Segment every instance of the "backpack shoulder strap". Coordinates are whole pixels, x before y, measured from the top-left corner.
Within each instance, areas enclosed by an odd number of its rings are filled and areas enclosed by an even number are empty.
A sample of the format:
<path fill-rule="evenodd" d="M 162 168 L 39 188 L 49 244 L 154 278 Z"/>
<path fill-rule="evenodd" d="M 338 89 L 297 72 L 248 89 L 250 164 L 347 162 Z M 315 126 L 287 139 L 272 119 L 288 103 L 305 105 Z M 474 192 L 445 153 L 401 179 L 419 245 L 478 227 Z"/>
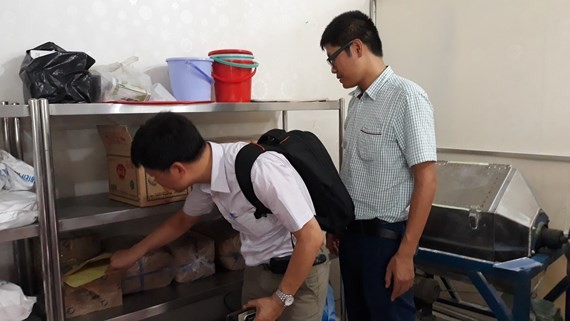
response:
<path fill-rule="evenodd" d="M 241 148 L 237 155 L 235 162 L 235 172 L 239 186 L 247 200 L 256 208 L 255 215 L 256 219 L 264 217 L 272 212 L 265 207 L 255 194 L 251 178 L 251 170 L 255 161 L 262 153 L 266 151 L 262 145 L 251 143 Z"/>

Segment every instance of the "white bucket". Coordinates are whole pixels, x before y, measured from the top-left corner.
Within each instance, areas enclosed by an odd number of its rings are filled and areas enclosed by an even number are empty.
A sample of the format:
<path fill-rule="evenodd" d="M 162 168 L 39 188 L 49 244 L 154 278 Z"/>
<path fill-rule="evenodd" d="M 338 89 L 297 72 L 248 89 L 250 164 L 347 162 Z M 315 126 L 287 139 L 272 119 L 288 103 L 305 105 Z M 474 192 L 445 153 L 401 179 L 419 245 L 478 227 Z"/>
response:
<path fill-rule="evenodd" d="M 169 75 L 172 91 L 175 98 L 179 101 L 210 101 L 212 93 L 212 85 L 214 81 L 212 77 L 212 64 L 213 60 L 208 58 L 191 58 L 181 57 L 179 58 L 168 58 L 166 61 L 168 65 Z"/>

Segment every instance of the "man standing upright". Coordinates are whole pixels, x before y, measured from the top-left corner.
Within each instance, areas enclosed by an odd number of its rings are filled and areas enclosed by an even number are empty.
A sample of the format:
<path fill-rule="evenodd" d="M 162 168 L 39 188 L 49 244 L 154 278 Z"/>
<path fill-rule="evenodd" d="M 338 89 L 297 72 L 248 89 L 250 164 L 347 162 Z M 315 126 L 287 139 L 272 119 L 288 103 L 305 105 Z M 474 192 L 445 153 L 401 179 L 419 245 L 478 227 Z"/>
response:
<path fill-rule="evenodd" d="M 358 11 L 349 11 L 338 16 L 326 27 L 319 46 L 326 51 L 331 69 L 344 88 L 356 87 L 352 94 L 345 123 L 345 135 L 343 143 L 343 162 L 341 166 L 341 177 L 354 201 L 356 219 L 343 235 L 327 235 L 327 244 L 332 252 L 339 254 L 348 316 L 349 321 L 415 320 L 415 309 L 413 299 L 414 262 L 413 258 L 430 211 L 436 184 L 436 150 L 433 109 L 425 91 L 416 84 L 395 74 L 391 67 L 384 63 L 381 41 L 376 27 L 369 17 Z"/>

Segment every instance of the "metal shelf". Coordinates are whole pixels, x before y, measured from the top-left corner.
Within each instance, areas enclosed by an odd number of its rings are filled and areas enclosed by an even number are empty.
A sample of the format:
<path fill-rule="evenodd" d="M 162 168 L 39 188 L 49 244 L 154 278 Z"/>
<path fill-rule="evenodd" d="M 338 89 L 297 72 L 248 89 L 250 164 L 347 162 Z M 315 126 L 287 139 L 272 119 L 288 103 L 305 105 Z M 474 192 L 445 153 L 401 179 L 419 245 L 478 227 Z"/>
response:
<path fill-rule="evenodd" d="M 60 232 L 69 231 L 132 220 L 170 213 L 174 213 L 182 208 L 183 201 L 177 202 L 151 207 L 140 208 L 109 199 L 107 193 L 60 199 L 56 201 L 56 210 L 58 218 Z"/>
<path fill-rule="evenodd" d="M 0 231 L 0 243 L 13 241 L 36 237 L 39 235 L 38 223 L 33 224 L 21 227 L 4 230 Z"/>
<path fill-rule="evenodd" d="M 42 186 L 45 202 L 41 205 L 47 209 L 45 231 L 39 236 L 48 238 L 42 241 L 42 260 L 46 261 L 44 274 L 49 291 L 46 297 L 46 311 L 49 321 L 64 320 L 64 301 L 61 289 L 61 278 L 58 245 L 59 233 L 81 229 L 174 213 L 183 207 L 183 201 L 153 207 L 141 208 L 108 199 L 108 193 L 55 200 L 54 168 L 52 161 L 50 118 L 61 116 L 103 116 L 153 114 L 164 111 L 170 111 L 178 113 L 231 113 L 254 112 L 282 112 L 283 128 L 287 128 L 287 111 L 338 111 L 340 120 L 344 119 L 343 100 L 302 101 L 260 101 L 244 103 L 219 103 L 215 102 L 199 103 L 148 104 L 143 103 L 50 104 L 45 100 L 30 100 L 31 118 L 38 129 L 37 140 L 41 145 L 34 153 L 43 164 L 40 168 L 47 178 Z M 164 288 L 126 296 L 122 306 L 73 318 L 72 321 L 84 321 L 99 320 L 122 321 L 141 320 L 231 291 L 240 290 L 243 282 L 243 271 L 221 273 L 205 279 L 185 284 L 177 284 Z M 343 129 L 341 121 L 339 121 L 339 137 Z M 26 115 L 29 109 L 24 108 Z M 34 231 L 38 235 L 38 227 Z"/>
<path fill-rule="evenodd" d="M 222 272 L 209 277 L 188 283 L 179 284 L 175 283 L 168 287 L 124 296 L 122 306 L 92 313 L 84 316 L 76 317 L 67 320 L 78 321 L 137 321 L 154 316 L 218 295 L 241 289 L 243 278 L 243 271 L 234 271 L 230 272 Z"/>
<path fill-rule="evenodd" d="M 151 114 L 163 111 L 170 111 L 180 113 L 200 113 L 223 112 L 270 112 L 302 110 L 339 110 L 340 105 L 338 100 L 330 101 L 306 101 L 288 102 L 284 101 L 272 102 L 230 103 L 218 103 L 174 104 L 169 105 L 163 104 L 156 105 L 146 104 L 121 104 L 107 103 L 85 104 L 49 104 L 49 114 L 53 116 L 92 115 L 141 114 Z"/>
<path fill-rule="evenodd" d="M 0 118 L 4 118 L 23 117 L 29 117 L 29 113 L 28 106 L 26 105 L 3 105 L 1 106 L 0 107 Z"/>

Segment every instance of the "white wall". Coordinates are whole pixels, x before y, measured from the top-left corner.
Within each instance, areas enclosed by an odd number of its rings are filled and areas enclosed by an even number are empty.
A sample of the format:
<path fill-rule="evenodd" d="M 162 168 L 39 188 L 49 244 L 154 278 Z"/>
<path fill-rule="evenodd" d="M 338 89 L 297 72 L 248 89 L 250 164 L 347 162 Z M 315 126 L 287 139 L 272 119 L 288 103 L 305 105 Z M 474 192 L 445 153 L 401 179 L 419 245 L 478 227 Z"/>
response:
<path fill-rule="evenodd" d="M 0 12 L 0 28 L 2 36 L 2 49 L 0 53 L 0 100 L 23 102 L 22 85 L 18 73 L 25 51 L 50 40 L 69 51 L 84 51 L 95 59 L 97 65 L 113 63 L 134 55 L 140 58 L 136 66 L 151 75 L 154 81 L 170 87 L 165 59 L 171 57 L 205 57 L 209 51 L 224 48 L 241 48 L 251 50 L 261 65 L 253 80 L 252 98 L 262 100 L 284 100 L 337 99 L 346 96 L 346 92 L 331 74 L 319 45 L 320 37 L 326 25 L 336 15 L 347 10 L 368 10 L 368 0 L 343 0 L 239 1 L 223 0 L 201 1 L 180 0 L 166 1 L 121 0 L 75 1 L 58 0 L 46 1 L 20 0 L 3 2 Z M 137 123 L 143 120 L 135 117 L 59 118 L 52 121 L 58 190 L 59 196 L 90 194 L 107 190 L 103 149 L 94 127 L 98 123 Z M 298 112 L 291 114 L 290 128 L 308 128 L 325 137 L 325 142 L 334 159 L 338 158 L 337 117 L 333 112 L 303 115 Z M 273 127 L 279 124 L 277 115 L 252 116 L 248 115 L 237 117 L 233 115 L 222 119 L 231 135 L 242 133 L 243 123 L 256 123 L 246 130 Z M 8 278 L 8 269 L 11 263 L 10 244 L 0 244 L 0 279 Z M 197 117 L 207 135 L 218 135 L 225 131 L 213 125 L 214 120 Z M 29 132 L 24 134 L 29 157 Z"/>
<path fill-rule="evenodd" d="M 488 0 L 468 1 L 446 0 L 379 0 L 377 22 L 385 49 L 385 59 L 398 73 L 415 81 L 425 88 L 435 107 L 437 144 L 440 148 L 494 151 L 569 156 L 570 148 L 567 139 L 570 128 L 567 124 L 570 114 L 568 103 L 570 96 L 570 65 L 568 59 L 570 52 L 570 0 L 535 1 L 527 0 Z M 451 153 L 440 153 L 439 158 L 448 160 L 507 163 L 520 169 L 539 202 L 551 219 L 551 227 L 567 230 L 570 225 L 570 163 L 566 161 L 527 160 L 510 157 L 498 157 Z M 559 262 L 549 270 L 541 287 L 542 292 L 562 277 L 566 267 Z"/>
<path fill-rule="evenodd" d="M 168 84 L 165 59 L 171 57 L 206 57 L 209 51 L 224 48 L 241 48 L 251 50 L 261 65 L 254 79 L 253 97 L 257 99 L 292 99 L 337 98 L 345 92 L 331 75 L 323 53 L 319 46 L 320 36 L 326 25 L 334 16 L 346 10 L 353 9 L 368 10 L 368 1 L 363 0 L 305 1 L 301 0 L 285 1 L 237 1 L 223 0 L 201 1 L 179 0 L 162 2 L 137 0 L 81 1 L 54 0 L 48 1 L 19 0 L 4 3 L 0 12 L 0 23 L 3 45 L 0 54 L 0 99 L 22 101 L 21 83 L 18 77 L 19 68 L 25 51 L 50 40 L 69 51 L 84 51 L 95 59 L 97 64 L 110 64 L 134 55 L 140 57 L 139 68 L 150 71 L 155 80 Z"/>
<path fill-rule="evenodd" d="M 570 115 L 568 104 L 570 97 L 570 65 L 567 60 L 570 55 L 570 0 L 535 1 L 529 0 L 491 0 L 469 1 L 441 0 L 430 1 L 408 0 L 382 0 L 379 5 L 378 24 L 387 49 L 385 54 L 387 61 L 395 67 L 396 71 L 413 79 L 425 87 L 436 108 L 436 127 L 439 146 L 446 147 L 566 155 L 570 155 L 570 146 L 565 139 L 569 133 L 567 121 Z"/>

